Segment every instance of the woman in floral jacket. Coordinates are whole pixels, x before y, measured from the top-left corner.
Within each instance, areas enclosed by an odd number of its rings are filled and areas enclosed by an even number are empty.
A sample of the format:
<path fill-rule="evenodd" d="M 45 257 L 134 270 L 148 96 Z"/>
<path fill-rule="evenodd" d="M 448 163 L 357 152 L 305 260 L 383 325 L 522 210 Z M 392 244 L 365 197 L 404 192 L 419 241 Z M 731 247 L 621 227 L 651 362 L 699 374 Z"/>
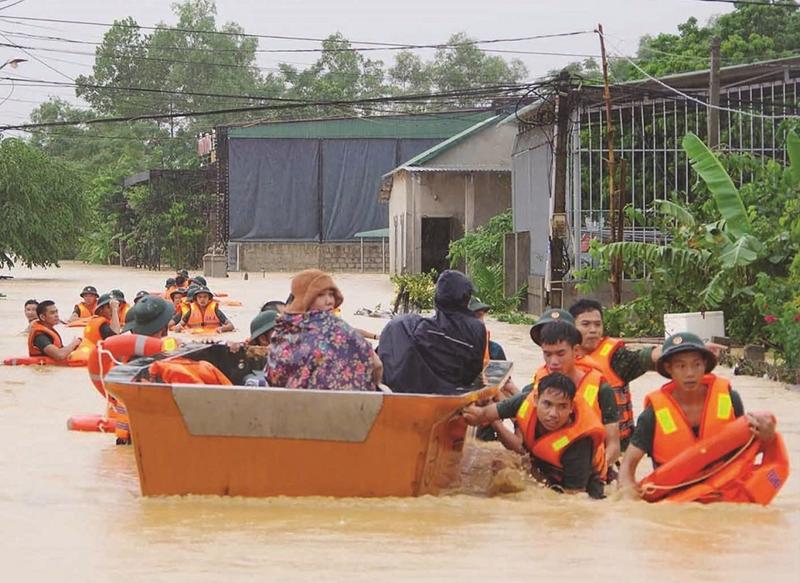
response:
<path fill-rule="evenodd" d="M 345 322 L 332 313 L 343 302 L 343 296 L 330 275 L 315 269 L 301 271 L 293 278 L 291 291 L 294 298 L 277 321 L 273 333 L 265 369 L 265 373 L 269 386 L 276 387 L 333 390 L 373 390 L 380 379 L 380 362 L 367 341 Z"/>

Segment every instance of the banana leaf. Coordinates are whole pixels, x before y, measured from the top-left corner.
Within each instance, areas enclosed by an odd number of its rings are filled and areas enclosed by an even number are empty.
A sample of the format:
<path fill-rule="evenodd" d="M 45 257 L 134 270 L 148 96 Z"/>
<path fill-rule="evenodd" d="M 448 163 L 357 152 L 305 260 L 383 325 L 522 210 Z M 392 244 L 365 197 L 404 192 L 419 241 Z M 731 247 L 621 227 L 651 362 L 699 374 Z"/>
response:
<path fill-rule="evenodd" d="M 707 185 L 722 217 L 726 222 L 726 228 L 731 235 L 737 239 L 751 231 L 751 225 L 741 198 L 738 191 L 730 177 L 712 151 L 694 134 L 690 132 L 684 138 L 682 144 L 691 161 L 693 168 Z"/>
<path fill-rule="evenodd" d="M 682 225 L 690 228 L 695 226 L 695 220 L 693 215 L 683 206 L 668 200 L 658 200 L 654 202 L 659 205 L 660 212 L 676 220 Z"/>
<path fill-rule="evenodd" d="M 720 260 L 724 268 L 729 269 L 746 266 L 756 261 L 763 246 L 755 237 L 745 235 L 731 244 L 725 245 L 720 255 Z"/>

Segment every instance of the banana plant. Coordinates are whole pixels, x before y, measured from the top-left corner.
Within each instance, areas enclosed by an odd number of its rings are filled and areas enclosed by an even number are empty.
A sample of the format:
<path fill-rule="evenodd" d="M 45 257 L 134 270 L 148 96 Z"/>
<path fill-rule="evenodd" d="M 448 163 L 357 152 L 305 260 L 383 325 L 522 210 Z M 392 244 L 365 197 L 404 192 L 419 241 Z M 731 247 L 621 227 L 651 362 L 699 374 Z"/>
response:
<path fill-rule="evenodd" d="M 719 215 L 719 220 L 701 226 L 687 208 L 673 201 L 656 201 L 657 209 L 662 216 L 673 221 L 679 236 L 666 245 L 636 242 L 617 242 L 603 246 L 602 254 L 608 261 L 620 255 L 626 264 L 645 263 L 653 268 L 669 270 L 677 279 L 698 287 L 698 308 L 709 309 L 718 307 L 728 299 L 744 294 L 752 294 L 753 266 L 765 257 L 767 247 L 754 233 L 750 218 L 738 189 L 715 154 L 692 132 L 684 137 L 682 144 L 695 171 L 707 186 Z M 787 136 L 787 151 L 791 164 L 786 170 L 786 176 L 792 185 L 800 185 L 800 137 L 792 130 Z"/>

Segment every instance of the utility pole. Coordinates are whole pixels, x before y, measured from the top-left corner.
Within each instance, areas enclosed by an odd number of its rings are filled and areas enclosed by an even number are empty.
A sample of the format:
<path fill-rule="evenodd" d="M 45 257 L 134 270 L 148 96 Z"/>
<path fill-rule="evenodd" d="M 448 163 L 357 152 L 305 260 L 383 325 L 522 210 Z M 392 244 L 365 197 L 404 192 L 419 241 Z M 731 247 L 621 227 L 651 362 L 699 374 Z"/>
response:
<path fill-rule="evenodd" d="M 557 122 L 555 157 L 555 168 L 553 202 L 553 216 L 551 222 L 550 271 L 551 296 L 549 303 L 553 306 L 563 307 L 563 284 L 566 274 L 564 268 L 566 263 L 565 259 L 567 234 L 566 207 L 567 160 L 568 153 L 567 148 L 569 137 L 569 120 L 571 112 L 570 95 L 570 74 L 566 71 L 562 71 L 559 76 L 558 85 L 557 110 Z"/>
<path fill-rule="evenodd" d="M 712 149 L 716 148 L 719 144 L 720 129 L 719 118 L 720 90 L 720 46 L 721 42 L 719 37 L 711 38 L 710 50 L 709 101 L 708 99 L 709 106 L 707 110 L 707 140 L 708 146 Z"/>
<path fill-rule="evenodd" d="M 616 165 L 614 145 L 614 138 L 615 132 L 613 122 L 608 73 L 608 63 L 606 54 L 603 29 L 602 24 L 598 24 L 598 30 L 600 41 L 603 77 L 604 81 L 604 96 L 606 112 L 608 162 L 608 183 L 610 220 L 609 220 L 612 242 L 616 242 L 622 238 L 622 232 L 617 233 L 617 228 L 622 212 L 618 198 L 618 194 L 615 182 L 616 172 Z M 621 301 L 621 261 L 618 255 L 611 263 L 610 281 L 613 305 L 618 305 Z"/>

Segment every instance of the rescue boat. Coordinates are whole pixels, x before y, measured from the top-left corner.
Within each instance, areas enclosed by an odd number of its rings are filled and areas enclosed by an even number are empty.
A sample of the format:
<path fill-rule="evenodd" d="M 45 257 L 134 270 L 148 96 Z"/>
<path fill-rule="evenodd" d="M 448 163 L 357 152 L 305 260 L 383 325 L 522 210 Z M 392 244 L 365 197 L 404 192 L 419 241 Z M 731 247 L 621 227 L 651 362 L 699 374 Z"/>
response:
<path fill-rule="evenodd" d="M 127 406 L 142 495 L 149 496 L 186 494 L 254 497 L 291 496 L 378 497 L 435 494 L 456 485 L 467 426 L 459 411 L 468 404 L 494 395 L 510 375 L 511 362 L 490 361 L 474 385 L 450 395 L 311 390 L 187 384 L 165 384 L 152 381 L 149 372 L 154 361 L 186 358 L 211 362 L 237 386 L 251 370 L 224 345 L 194 345 L 115 366 L 104 379 L 107 390 Z"/>

